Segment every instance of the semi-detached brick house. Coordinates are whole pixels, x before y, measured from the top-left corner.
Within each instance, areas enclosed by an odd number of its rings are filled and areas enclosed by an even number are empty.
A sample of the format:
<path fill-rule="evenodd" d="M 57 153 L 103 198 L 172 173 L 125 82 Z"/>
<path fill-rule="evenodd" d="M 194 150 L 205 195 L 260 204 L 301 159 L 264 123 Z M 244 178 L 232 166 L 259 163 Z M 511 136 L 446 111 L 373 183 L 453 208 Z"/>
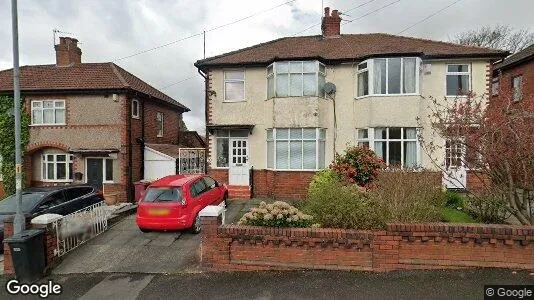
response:
<path fill-rule="evenodd" d="M 348 144 L 369 146 L 391 166 L 406 168 L 422 167 L 439 171 L 435 162 L 443 166 L 444 182 L 454 189 L 453 181 L 467 185 L 468 169 L 454 164 L 459 153 L 453 149 L 443 149 L 430 156 L 425 154 L 417 138 L 418 132 L 427 140 L 446 147 L 446 140 L 433 136 L 430 127 L 428 102 L 424 98 L 451 99 L 469 91 L 486 96 L 491 78 L 491 63 L 506 56 L 504 51 L 380 33 L 362 34 L 340 34 L 340 14 L 326 7 L 322 27 L 323 34 L 318 36 L 286 37 L 198 61 L 194 64 L 206 79 L 206 109 L 208 140 L 209 171 L 213 176 L 234 186 L 243 186 L 245 190 L 252 189 L 255 196 L 271 196 L 279 198 L 301 198 L 305 195 L 309 180 L 317 170 L 324 168 L 333 160 L 335 152 L 341 152 Z M 326 82 L 334 83 L 336 89 L 326 96 L 324 88 Z M 422 125 L 416 121 L 421 116 Z"/>
<path fill-rule="evenodd" d="M 76 39 L 61 36 L 59 44 L 55 45 L 56 55 L 56 64 L 25 66 L 21 67 L 21 92 L 26 110 L 31 114 L 30 139 L 24 155 L 24 162 L 27 184 L 35 186 L 67 184 L 84 182 L 102 188 L 105 194 L 116 194 L 119 201 L 131 200 L 132 183 L 143 178 L 144 144 L 178 144 L 182 114 L 190 109 L 113 63 L 81 63 L 81 52 Z M 12 69 L 0 71 L 0 94 L 13 95 L 13 84 Z"/>

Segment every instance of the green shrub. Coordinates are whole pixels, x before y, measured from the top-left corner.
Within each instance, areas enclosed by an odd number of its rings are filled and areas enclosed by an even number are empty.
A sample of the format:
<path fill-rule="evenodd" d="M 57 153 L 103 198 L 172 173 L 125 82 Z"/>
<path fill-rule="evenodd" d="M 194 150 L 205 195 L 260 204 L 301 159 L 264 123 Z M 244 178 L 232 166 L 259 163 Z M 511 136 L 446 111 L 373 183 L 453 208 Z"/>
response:
<path fill-rule="evenodd" d="M 369 200 L 368 195 L 360 190 L 356 185 L 348 185 L 342 180 L 340 175 L 330 170 L 327 170 L 317 173 L 310 185 L 303 210 L 313 216 L 315 222 L 319 223 L 321 227 L 340 228 L 349 228 L 368 229 L 381 228 L 385 225 L 385 221 L 376 204 Z"/>
<path fill-rule="evenodd" d="M 447 191 L 445 192 L 445 196 L 446 200 L 445 205 L 447 207 L 458 209 L 458 208 L 463 209 L 465 208 L 465 205 L 463 197 L 459 194 L 453 191 Z"/>
<path fill-rule="evenodd" d="M 440 185 L 430 173 L 422 172 L 384 172 L 379 175 L 376 188 L 366 192 L 361 190 L 358 186 L 348 184 L 332 171 L 328 170 L 317 174 L 311 182 L 306 201 L 303 210 L 313 216 L 315 221 L 323 227 L 364 229 L 376 229 L 383 228 L 387 222 L 417 222 L 440 221 L 442 217 L 442 210 L 445 198 Z"/>
<path fill-rule="evenodd" d="M 245 213 L 238 223 L 240 225 L 264 226 L 269 227 L 294 227 L 303 228 L 312 226 L 312 217 L 301 212 L 293 206 L 285 202 L 277 201 L 271 204 L 266 204 L 263 200 L 257 208 L 252 208 L 249 212 Z"/>
<path fill-rule="evenodd" d="M 505 199 L 496 195 L 473 195 L 468 198 L 467 203 L 469 213 L 478 221 L 484 223 L 493 224 L 497 224 L 504 223 L 505 220 L 510 217 L 511 214 L 509 212 L 507 203 Z"/>
<path fill-rule="evenodd" d="M 336 153 L 334 162 L 328 167 L 333 171 L 345 179 L 350 183 L 354 183 L 360 186 L 371 187 L 378 174 L 380 169 L 383 167 L 383 163 L 381 159 L 377 157 L 373 151 L 367 148 L 361 147 L 356 147 L 348 147 L 342 155 Z"/>
<path fill-rule="evenodd" d="M 393 171 L 389 172 L 382 172 L 378 178 L 377 188 L 369 192 L 371 200 L 379 204 L 380 208 L 386 215 L 388 222 L 427 222 L 440 221 L 442 216 L 442 209 L 445 203 L 445 198 L 441 188 L 441 182 L 437 180 L 434 173 L 425 171 L 418 172 L 402 171 Z"/>

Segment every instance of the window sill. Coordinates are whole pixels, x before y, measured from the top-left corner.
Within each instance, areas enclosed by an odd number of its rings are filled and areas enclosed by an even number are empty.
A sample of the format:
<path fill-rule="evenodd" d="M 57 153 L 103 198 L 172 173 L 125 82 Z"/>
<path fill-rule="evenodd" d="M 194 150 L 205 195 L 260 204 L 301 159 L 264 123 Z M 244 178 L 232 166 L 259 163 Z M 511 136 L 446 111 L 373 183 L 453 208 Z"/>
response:
<path fill-rule="evenodd" d="M 220 170 L 227 170 L 230 168 L 228 167 L 214 167 L 211 169 Z"/>
<path fill-rule="evenodd" d="M 155 137 L 160 138 L 165 137 L 162 135 L 158 135 Z"/>
<path fill-rule="evenodd" d="M 400 97 L 417 96 L 421 96 L 421 94 L 417 93 L 411 93 L 409 94 L 377 94 L 361 96 L 356 97 L 355 100 L 363 99 L 367 98 L 380 97 Z"/>
<path fill-rule="evenodd" d="M 133 116 L 132 114 L 132 119 L 136 119 L 139 120 L 140 118 L 140 116 Z"/>
<path fill-rule="evenodd" d="M 326 97 L 318 96 L 286 96 L 284 97 L 280 96 L 278 97 L 274 97 L 268 98 L 264 101 L 267 101 L 275 99 L 280 99 L 297 98 L 310 98 L 323 99 L 323 100 L 327 99 Z"/>
<path fill-rule="evenodd" d="M 74 181 L 72 180 L 48 180 L 42 179 L 41 182 L 50 183 L 71 183 Z"/>
<path fill-rule="evenodd" d="M 469 97 L 466 95 L 446 95 L 445 97 L 449 99 L 450 98 L 456 98 L 465 99 Z"/>
<path fill-rule="evenodd" d="M 237 100 L 233 101 L 227 100 L 223 100 L 222 103 L 238 103 L 247 102 L 247 100 L 245 99 L 243 100 Z"/>
<path fill-rule="evenodd" d="M 289 172 L 317 172 L 322 170 L 324 169 L 278 169 L 266 168 L 266 170 L 272 171 Z"/>
<path fill-rule="evenodd" d="M 67 124 L 65 123 L 59 123 L 55 124 L 30 124 L 29 127 L 43 127 L 60 126 L 67 126 Z"/>

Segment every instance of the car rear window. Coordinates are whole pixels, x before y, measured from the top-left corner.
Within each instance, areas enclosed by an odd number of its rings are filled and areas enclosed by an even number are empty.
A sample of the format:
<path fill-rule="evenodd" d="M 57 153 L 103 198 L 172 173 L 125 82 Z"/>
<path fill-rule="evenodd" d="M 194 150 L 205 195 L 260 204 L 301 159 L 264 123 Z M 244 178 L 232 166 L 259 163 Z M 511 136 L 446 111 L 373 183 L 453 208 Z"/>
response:
<path fill-rule="evenodd" d="M 154 202 L 175 201 L 181 201 L 182 197 L 182 192 L 181 188 L 149 188 L 146 192 L 143 202 Z"/>
<path fill-rule="evenodd" d="M 22 198 L 22 212 L 28 212 L 32 210 L 47 193 L 24 193 L 23 191 Z M 0 213 L 12 213 L 16 212 L 16 208 L 17 202 L 14 194 L 0 201 Z"/>

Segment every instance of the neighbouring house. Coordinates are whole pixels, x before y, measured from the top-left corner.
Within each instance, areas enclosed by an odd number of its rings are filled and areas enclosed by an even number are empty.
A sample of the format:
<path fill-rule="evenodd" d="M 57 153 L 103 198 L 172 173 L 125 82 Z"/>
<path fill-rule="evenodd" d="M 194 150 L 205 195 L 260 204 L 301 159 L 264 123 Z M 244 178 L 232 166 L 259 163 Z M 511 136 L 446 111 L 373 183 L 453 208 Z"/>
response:
<path fill-rule="evenodd" d="M 510 106 L 534 111 L 534 44 L 516 53 L 493 65 L 493 75 L 492 79 L 490 105 L 494 105 L 500 107 Z"/>
<path fill-rule="evenodd" d="M 405 168 L 420 167 L 435 170 L 438 178 L 443 175 L 436 163 L 448 170 L 443 173 L 444 181 L 450 189 L 456 187 L 457 178 L 467 185 L 468 170 L 455 164 L 458 151 L 441 149 L 429 157 L 421 147 L 418 135 L 445 147 L 447 142 L 430 131 L 429 101 L 424 98 L 450 99 L 473 90 L 477 95 L 487 95 L 491 77 L 491 63 L 506 56 L 504 51 L 380 33 L 362 34 L 340 34 L 341 19 L 337 10 L 326 8 L 322 21 L 322 35 L 314 36 L 286 37 L 197 61 L 195 65 L 205 78 L 205 92 L 208 144 L 208 172 L 216 178 L 230 184 L 230 198 L 233 190 L 238 194 L 252 190 L 255 197 L 304 198 L 310 180 L 317 170 L 327 167 L 336 153 L 344 150 L 347 145 L 362 145 L 370 147 L 390 166 Z M 415 120 L 422 117 L 423 126 Z"/>
<path fill-rule="evenodd" d="M 24 155 L 24 167 L 29 186 L 35 186 L 86 183 L 101 188 L 106 195 L 115 194 L 119 201 L 133 201 L 133 182 L 143 179 L 145 144 L 166 144 L 177 145 L 181 142 L 179 130 L 183 113 L 189 111 L 187 107 L 112 62 L 98 63 L 82 63 L 82 53 L 75 38 L 60 37 L 60 43 L 55 45 L 56 57 L 56 64 L 21 66 L 21 93 L 27 112 L 31 115 L 30 140 Z M 12 69 L 0 71 L 0 94 L 13 95 L 13 82 Z"/>

